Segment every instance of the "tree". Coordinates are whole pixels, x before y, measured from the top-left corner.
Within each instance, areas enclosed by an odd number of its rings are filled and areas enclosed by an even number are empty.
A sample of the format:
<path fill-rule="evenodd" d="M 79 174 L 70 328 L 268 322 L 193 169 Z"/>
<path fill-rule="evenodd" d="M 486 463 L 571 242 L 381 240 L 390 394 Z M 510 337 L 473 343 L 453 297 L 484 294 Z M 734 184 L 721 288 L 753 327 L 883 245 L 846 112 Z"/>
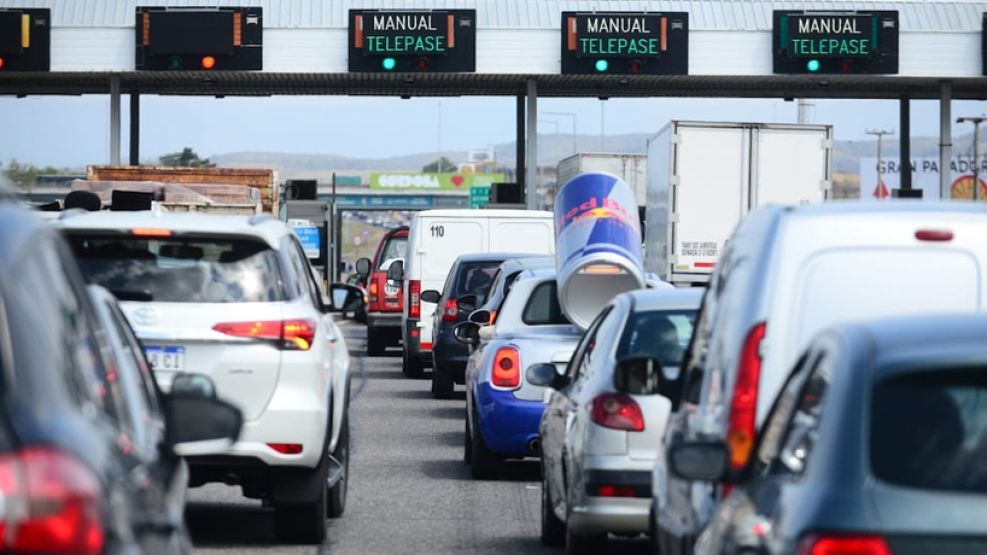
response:
<path fill-rule="evenodd" d="M 200 158 L 198 154 L 190 147 L 184 147 L 181 152 L 163 155 L 159 159 L 160 164 L 164 166 L 181 167 L 215 167 L 215 164 L 211 163 L 208 158 L 204 159 Z"/>
<path fill-rule="evenodd" d="M 19 187 L 30 187 L 36 184 L 38 175 L 56 175 L 62 172 L 57 168 L 50 166 L 40 168 L 28 163 L 20 163 L 15 159 L 11 159 L 5 167 L 1 164 L 3 175 L 13 183 Z"/>
<path fill-rule="evenodd" d="M 427 172 L 434 173 L 455 171 L 457 167 L 453 162 L 445 157 L 443 156 L 438 159 L 426 165 L 422 169 L 423 172 Z"/>

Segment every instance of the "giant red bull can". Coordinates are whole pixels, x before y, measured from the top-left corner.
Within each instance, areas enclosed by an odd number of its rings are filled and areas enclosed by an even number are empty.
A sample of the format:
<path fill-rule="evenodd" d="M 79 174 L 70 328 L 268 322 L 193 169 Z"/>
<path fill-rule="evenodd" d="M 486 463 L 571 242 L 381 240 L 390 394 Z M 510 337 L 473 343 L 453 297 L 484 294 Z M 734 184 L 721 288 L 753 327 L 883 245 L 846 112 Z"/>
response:
<path fill-rule="evenodd" d="M 620 293 L 645 287 L 641 245 L 642 241 L 636 201 L 632 188 L 617 176 L 601 172 L 591 172 L 578 175 L 564 184 L 557 194 L 555 204 L 556 256 L 558 295 L 561 309 L 575 326 L 585 329 L 613 297 Z"/>

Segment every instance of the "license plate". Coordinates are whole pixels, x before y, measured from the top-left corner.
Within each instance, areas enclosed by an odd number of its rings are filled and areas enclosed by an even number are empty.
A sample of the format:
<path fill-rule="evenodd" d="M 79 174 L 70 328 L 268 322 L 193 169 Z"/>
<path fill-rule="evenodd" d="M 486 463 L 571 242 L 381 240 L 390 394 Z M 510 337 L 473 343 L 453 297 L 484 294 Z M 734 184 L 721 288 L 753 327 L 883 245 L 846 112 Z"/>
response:
<path fill-rule="evenodd" d="M 148 360 L 154 370 L 162 370 L 181 371 L 185 369 L 185 347 L 161 346 L 145 346 L 145 353 Z"/>

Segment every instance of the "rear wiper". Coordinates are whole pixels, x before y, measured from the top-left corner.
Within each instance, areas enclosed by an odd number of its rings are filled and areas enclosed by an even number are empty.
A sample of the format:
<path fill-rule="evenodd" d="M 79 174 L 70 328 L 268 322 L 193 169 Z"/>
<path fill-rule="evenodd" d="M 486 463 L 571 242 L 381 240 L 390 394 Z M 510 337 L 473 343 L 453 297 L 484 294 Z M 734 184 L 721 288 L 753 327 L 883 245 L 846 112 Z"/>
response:
<path fill-rule="evenodd" d="M 145 290 L 110 289 L 110 291 L 118 300 L 125 301 L 143 301 L 148 302 L 153 300 L 153 296 L 149 291 Z"/>

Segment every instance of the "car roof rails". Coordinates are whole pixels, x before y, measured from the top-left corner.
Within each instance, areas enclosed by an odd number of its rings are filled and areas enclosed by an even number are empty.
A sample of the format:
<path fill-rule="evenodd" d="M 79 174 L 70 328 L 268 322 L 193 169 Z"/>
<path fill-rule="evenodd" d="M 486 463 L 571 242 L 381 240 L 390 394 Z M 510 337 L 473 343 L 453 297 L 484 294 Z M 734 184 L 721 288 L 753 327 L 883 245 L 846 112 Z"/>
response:
<path fill-rule="evenodd" d="M 269 214 L 253 214 L 248 219 L 248 223 L 253 226 L 268 222 L 269 221 L 279 221 Z"/>

